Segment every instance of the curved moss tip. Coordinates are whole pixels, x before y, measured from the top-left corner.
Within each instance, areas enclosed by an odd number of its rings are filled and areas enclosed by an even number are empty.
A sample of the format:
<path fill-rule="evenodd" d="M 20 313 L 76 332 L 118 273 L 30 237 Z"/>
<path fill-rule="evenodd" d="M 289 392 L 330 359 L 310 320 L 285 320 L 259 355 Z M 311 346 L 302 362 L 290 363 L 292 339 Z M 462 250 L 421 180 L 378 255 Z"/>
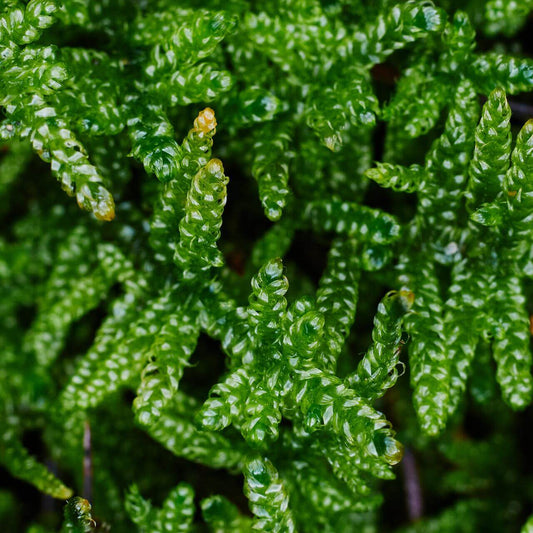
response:
<path fill-rule="evenodd" d="M 404 452 L 404 447 L 400 442 L 391 436 L 378 433 L 374 439 L 374 446 L 375 446 L 377 455 L 383 457 L 389 465 L 393 466 L 397 464 L 402 460 Z"/>
<path fill-rule="evenodd" d="M 95 184 L 85 184 L 77 191 L 76 196 L 78 206 L 83 209 L 93 212 L 93 213 L 97 219 L 105 221 L 110 221 L 114 219 L 115 215 L 115 204 L 112 194 L 104 187 L 102 185 L 96 184 L 96 188 L 90 186 Z"/>
<path fill-rule="evenodd" d="M 333 152 L 338 152 L 340 149 L 342 145 L 342 140 L 340 136 L 340 134 L 333 134 L 335 135 L 328 136 L 323 139 L 323 142 L 326 147 Z"/>
<path fill-rule="evenodd" d="M 210 172 L 214 174 L 223 174 L 224 172 L 224 168 L 222 163 L 220 159 L 214 158 L 209 161 L 206 166 L 206 169 Z"/>
<path fill-rule="evenodd" d="M 415 299 L 415 295 L 413 291 L 402 289 L 404 290 L 400 290 L 399 294 L 406 311 L 410 310 L 413 304 Z"/>
<path fill-rule="evenodd" d="M 56 499 L 66 500 L 72 497 L 73 493 L 72 489 L 66 486 L 64 486 L 55 494 L 53 494 L 53 497 L 58 498 Z"/>
<path fill-rule="evenodd" d="M 523 145 L 526 145 L 528 149 L 533 145 L 533 117 L 524 124 L 519 133 L 517 139 L 515 151 L 517 151 L 522 144 L 522 149 L 525 149 Z"/>
<path fill-rule="evenodd" d="M 497 101 L 498 102 L 506 101 L 506 94 L 505 90 L 501 87 L 495 87 L 497 88 L 493 89 L 489 95 L 488 99 Z"/>
<path fill-rule="evenodd" d="M 389 463 L 389 464 L 393 465 L 397 464 L 402 460 L 404 453 L 404 447 L 400 442 L 393 438 L 389 438 L 386 443 L 386 453 L 385 455 Z"/>
<path fill-rule="evenodd" d="M 199 112 L 197 117 L 194 121 L 194 129 L 202 133 L 203 134 L 207 134 L 214 131 L 217 125 L 217 123 L 214 110 L 208 107 Z"/>
<path fill-rule="evenodd" d="M 67 500 L 65 507 L 64 516 L 65 514 L 66 527 L 65 531 L 70 531 L 82 533 L 88 533 L 94 530 L 96 524 L 91 515 L 91 505 L 88 500 L 78 496 L 75 496 Z"/>
<path fill-rule="evenodd" d="M 530 118 L 525 124 L 523 127 L 524 132 L 531 138 L 532 135 L 533 137 L 533 118 Z"/>
<path fill-rule="evenodd" d="M 277 278 L 283 275 L 283 263 L 282 259 L 278 257 L 270 260 L 265 264 L 263 269 L 266 275 L 272 278 Z"/>
<path fill-rule="evenodd" d="M 388 292 L 385 297 L 383 301 L 387 300 L 391 301 L 400 314 L 408 313 L 411 309 L 415 299 L 415 293 L 408 289 L 402 289 L 398 291 L 394 290 Z"/>
<path fill-rule="evenodd" d="M 115 217 L 115 209 L 114 202 L 109 203 L 111 204 L 107 204 L 103 210 L 95 210 L 94 213 L 95 217 L 100 220 L 105 221 L 112 221 Z"/>

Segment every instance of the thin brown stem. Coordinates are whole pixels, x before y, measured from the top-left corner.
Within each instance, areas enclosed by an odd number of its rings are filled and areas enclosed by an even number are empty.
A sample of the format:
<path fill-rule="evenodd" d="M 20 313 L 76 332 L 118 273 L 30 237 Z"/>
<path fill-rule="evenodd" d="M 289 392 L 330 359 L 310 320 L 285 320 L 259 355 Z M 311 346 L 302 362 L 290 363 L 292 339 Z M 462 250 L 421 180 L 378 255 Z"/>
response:
<path fill-rule="evenodd" d="M 407 510 L 410 522 L 414 522 L 420 519 L 423 515 L 423 499 L 420 480 L 415 456 L 409 448 L 406 447 L 402 463 L 404 476 L 404 485 L 405 489 Z"/>
<path fill-rule="evenodd" d="M 92 501 L 92 479 L 93 475 L 92 464 L 91 435 L 91 430 L 89 422 L 86 420 L 84 424 L 83 447 L 84 452 L 83 459 L 83 497 L 89 501 Z"/>

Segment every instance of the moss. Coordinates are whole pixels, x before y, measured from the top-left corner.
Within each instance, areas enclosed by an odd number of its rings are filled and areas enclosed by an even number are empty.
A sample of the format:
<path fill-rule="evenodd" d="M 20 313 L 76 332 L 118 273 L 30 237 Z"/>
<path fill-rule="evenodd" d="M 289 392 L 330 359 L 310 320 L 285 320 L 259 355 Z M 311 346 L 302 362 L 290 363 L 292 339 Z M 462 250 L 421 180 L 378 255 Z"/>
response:
<path fill-rule="evenodd" d="M 512 96 L 533 90 L 533 59 L 515 54 L 533 2 L 378 1 L 314 0 L 251 1 L 5 0 L 0 8 L 0 151 L 0 346 L 0 463 L 12 476 L 1 493 L 3 503 L 21 500 L 21 511 L 6 503 L 0 506 L 0 520 L 31 532 L 60 529 L 61 514 L 47 498 L 68 499 L 62 531 L 226 531 L 333 532 L 404 528 L 409 531 L 496 531 L 526 523 L 533 486 L 528 464 L 531 433 L 518 430 L 528 424 L 533 393 L 530 313 L 533 237 L 533 122 L 513 132 Z M 418 461 L 430 516 L 419 522 L 421 502 L 410 502 L 411 516 L 395 511 L 403 497 L 395 478 L 404 450 L 407 499 L 419 499 Z M 42 507 L 19 496 L 21 482 L 44 493 Z"/>

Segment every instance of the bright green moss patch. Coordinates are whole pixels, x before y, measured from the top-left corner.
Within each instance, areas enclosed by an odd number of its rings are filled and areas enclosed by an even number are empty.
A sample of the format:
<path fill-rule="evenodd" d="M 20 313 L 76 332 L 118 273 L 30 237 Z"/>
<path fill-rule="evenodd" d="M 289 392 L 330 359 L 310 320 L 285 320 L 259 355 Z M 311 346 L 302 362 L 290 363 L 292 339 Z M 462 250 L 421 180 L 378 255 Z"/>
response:
<path fill-rule="evenodd" d="M 497 532 L 531 528 L 533 481 L 529 458 L 532 439 L 531 315 L 533 308 L 533 122 L 527 120 L 533 87 L 533 61 L 525 37 L 533 2 L 284 0 L 264 1 L 3 0 L 0 13 L 0 464 L 8 476 L 0 489 L 0 522 L 11 531 L 43 532 L 321 532 L 390 531 Z"/>

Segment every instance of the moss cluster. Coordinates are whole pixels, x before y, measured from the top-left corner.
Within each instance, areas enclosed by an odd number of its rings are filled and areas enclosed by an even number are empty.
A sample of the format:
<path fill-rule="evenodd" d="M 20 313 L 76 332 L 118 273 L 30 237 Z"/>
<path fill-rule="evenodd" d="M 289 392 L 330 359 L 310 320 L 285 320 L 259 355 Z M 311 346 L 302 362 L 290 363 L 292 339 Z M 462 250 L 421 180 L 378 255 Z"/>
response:
<path fill-rule="evenodd" d="M 521 123 L 533 85 L 533 63 L 522 43 L 533 1 L 301 0 L 186 0 L 4 0 L 0 8 L 0 316 L 0 463 L 10 478 L 0 489 L 0 521 L 9 531 L 122 532 L 211 531 L 215 532 L 488 531 L 532 530 L 533 483 L 528 463 L 533 390 L 530 346 L 533 279 L 533 121 Z M 67 500 L 62 527 L 61 511 L 52 498 Z"/>

